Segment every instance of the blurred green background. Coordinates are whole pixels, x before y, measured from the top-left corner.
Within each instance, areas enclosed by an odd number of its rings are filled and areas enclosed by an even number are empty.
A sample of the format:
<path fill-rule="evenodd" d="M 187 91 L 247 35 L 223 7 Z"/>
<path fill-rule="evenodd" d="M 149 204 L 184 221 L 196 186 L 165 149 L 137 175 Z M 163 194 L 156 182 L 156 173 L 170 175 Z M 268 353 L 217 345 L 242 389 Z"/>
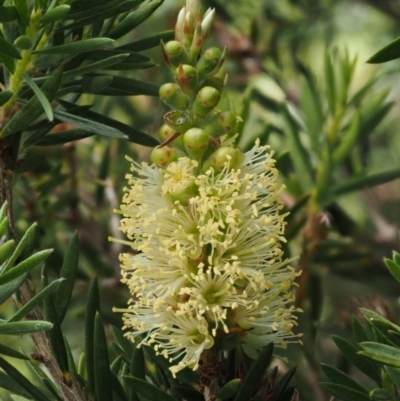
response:
<path fill-rule="evenodd" d="M 229 46 L 229 55 L 226 63 L 229 79 L 222 102 L 246 118 L 239 145 L 246 150 L 257 137 L 270 144 L 278 156 L 282 182 L 288 187 L 282 196 L 288 210 L 302 198 L 301 183 L 303 178 L 284 154 L 293 146 L 287 141 L 285 120 L 281 110 L 282 103 L 290 104 L 301 128 L 304 121 L 309 125 L 316 112 L 307 100 L 305 71 L 313 71 L 322 105 L 326 104 L 327 91 L 324 61 L 329 53 L 335 65 L 347 50 L 350 59 L 358 56 L 348 93 L 354 94 L 367 85 L 366 95 L 354 103 L 343 123 L 344 130 L 354 114 L 362 110 L 364 131 L 370 130 L 354 148 L 355 156 L 337 172 L 336 180 L 366 172 L 373 173 L 400 167 L 400 108 L 398 100 L 400 93 L 400 60 L 378 65 L 365 64 L 366 60 L 380 48 L 400 34 L 400 3 L 395 1 L 290 0 L 204 0 L 203 7 L 215 7 L 218 15 L 209 45 Z M 29 171 L 23 171 L 15 184 L 14 209 L 18 231 L 22 233 L 35 221 L 39 222 L 41 233 L 38 249 L 56 248 L 46 264 L 57 276 L 68 241 L 76 229 L 81 243 L 79 272 L 69 313 L 63 326 L 75 357 L 81 354 L 84 334 L 84 308 L 90 277 L 99 276 L 102 310 L 106 322 L 121 326 L 120 315 L 112 313 L 111 308 L 124 306 L 129 298 L 128 290 L 119 281 L 118 253 L 130 250 L 122 245 L 108 241 L 108 236 L 123 238 L 118 230 L 119 218 L 112 209 L 118 209 L 129 165 L 124 155 L 147 161 L 150 148 L 99 136 L 94 136 L 76 142 L 50 147 L 31 147 L 25 155 Z M 301 306 L 304 312 L 300 318 L 299 332 L 305 333 L 304 346 L 292 345 L 281 354 L 288 359 L 275 361 L 285 373 L 289 366 L 299 365 L 294 383 L 304 400 L 327 399 L 317 385 L 322 376 L 317 362 L 334 364 L 344 370 L 351 369 L 330 339 L 330 333 L 350 338 L 351 315 L 361 306 L 381 311 L 395 321 L 399 321 L 399 288 L 383 265 L 382 258 L 399 249 L 400 211 L 400 179 L 385 184 L 335 197 L 334 205 L 321 209 L 321 219 L 326 218 L 327 233 L 307 264 L 308 278 L 302 285 Z M 96 111 L 124 122 L 156 137 L 166 109 L 159 99 L 141 96 L 131 98 L 84 95 L 79 104 L 93 104 Z M 183 1 L 166 0 L 151 18 L 135 30 L 135 40 L 173 27 L 178 10 L 183 6 Z M 288 221 L 288 255 L 305 254 L 303 234 L 307 208 L 301 207 Z M 127 74 L 162 84 L 173 80 L 158 47 L 146 53 L 160 66 Z M 27 335 L 23 338 L 0 338 L 17 349 L 21 346 L 25 352 L 35 351 Z M 10 316 L 13 306 L 11 298 L 0 310 L 0 318 Z M 300 136 L 306 148 L 312 148 L 305 128 Z M 374 104 L 382 113 L 373 116 Z M 366 380 L 362 375 L 353 371 L 361 381 Z"/>

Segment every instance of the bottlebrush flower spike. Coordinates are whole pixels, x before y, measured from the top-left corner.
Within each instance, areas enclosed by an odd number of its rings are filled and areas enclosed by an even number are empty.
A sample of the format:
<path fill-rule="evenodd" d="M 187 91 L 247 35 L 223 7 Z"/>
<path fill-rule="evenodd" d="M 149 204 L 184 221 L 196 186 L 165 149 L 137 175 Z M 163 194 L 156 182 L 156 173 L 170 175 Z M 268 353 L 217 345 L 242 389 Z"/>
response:
<path fill-rule="evenodd" d="M 132 295 L 128 308 L 124 310 L 124 326 L 130 339 L 145 334 L 140 344 L 150 345 L 174 363 L 171 370 L 174 374 L 185 367 L 197 368 L 203 351 L 212 347 L 217 337 L 238 336 L 245 346 L 257 349 L 272 341 L 280 347 L 295 339 L 292 329 L 296 322 L 290 289 L 296 276 L 296 272 L 283 261 L 280 243 L 284 240 L 284 216 L 280 212 L 283 207 L 278 195 L 282 188 L 276 182 L 278 173 L 274 166 L 274 161 L 266 146 L 257 145 L 244 156 L 244 161 L 236 168 L 230 169 L 229 160 L 218 175 L 212 167 L 204 173 L 199 173 L 197 161 L 184 157 L 163 169 L 153 165 L 133 163 L 120 212 L 125 216 L 121 221 L 121 229 L 132 242 L 132 247 L 142 253 L 135 255 L 121 254 L 123 282 L 127 284 Z"/>

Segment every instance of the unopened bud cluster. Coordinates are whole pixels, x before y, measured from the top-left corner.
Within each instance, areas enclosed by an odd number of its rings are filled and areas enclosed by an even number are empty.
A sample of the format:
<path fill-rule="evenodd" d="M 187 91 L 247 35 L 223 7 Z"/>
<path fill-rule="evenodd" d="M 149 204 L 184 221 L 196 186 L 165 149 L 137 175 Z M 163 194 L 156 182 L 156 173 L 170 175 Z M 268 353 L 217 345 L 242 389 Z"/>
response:
<path fill-rule="evenodd" d="M 175 30 L 175 39 L 166 43 L 162 43 L 162 48 L 165 59 L 172 71 L 175 82 L 167 83 L 161 86 L 159 93 L 161 100 L 173 110 L 164 116 L 165 123 L 159 131 L 163 141 L 162 145 L 155 149 L 151 156 L 152 161 L 157 165 L 164 168 L 170 163 L 175 161 L 182 156 L 182 151 L 192 158 L 209 167 L 223 166 L 229 159 L 223 156 L 236 153 L 230 163 L 231 167 L 235 167 L 234 160 L 241 160 L 244 156 L 239 150 L 231 147 L 221 150 L 220 136 L 235 133 L 236 121 L 236 115 L 229 111 L 223 111 L 215 109 L 221 100 L 221 93 L 227 80 L 223 67 L 227 52 L 227 47 L 223 51 L 217 47 L 206 47 L 205 42 L 209 36 L 214 16 L 214 9 L 209 9 L 202 18 L 198 0 L 190 0 L 179 14 Z"/>

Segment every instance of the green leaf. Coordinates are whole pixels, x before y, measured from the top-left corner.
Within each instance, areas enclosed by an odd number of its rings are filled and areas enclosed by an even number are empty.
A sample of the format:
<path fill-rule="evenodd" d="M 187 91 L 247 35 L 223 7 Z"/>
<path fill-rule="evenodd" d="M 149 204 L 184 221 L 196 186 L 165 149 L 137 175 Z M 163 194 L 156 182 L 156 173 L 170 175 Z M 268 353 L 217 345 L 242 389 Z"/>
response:
<path fill-rule="evenodd" d="M 143 349 L 142 347 L 138 348 L 134 346 L 132 351 L 130 363 L 130 371 L 131 375 L 135 377 L 140 379 L 145 380 L 145 361 Z"/>
<path fill-rule="evenodd" d="M 44 312 L 45 318 L 53 323 L 53 327 L 49 334 L 50 341 L 53 352 L 59 366 L 65 377 L 69 371 L 68 359 L 66 347 L 63 334 L 60 325 L 58 321 L 57 312 L 53 301 L 51 297 L 46 297 L 44 300 Z M 42 271 L 42 283 L 44 289 L 48 286 L 47 281 L 47 277 L 45 267 Z"/>
<path fill-rule="evenodd" d="M 385 365 L 385 367 L 384 368 L 387 373 L 395 386 L 398 388 L 400 388 L 400 369 Z"/>
<path fill-rule="evenodd" d="M 95 135 L 95 133 L 80 129 L 70 129 L 72 130 L 61 131 L 54 133 L 44 135 L 38 142 L 34 143 L 35 146 L 51 146 L 58 145 L 70 142 L 75 141 Z"/>
<path fill-rule="evenodd" d="M 400 266 L 400 253 L 394 251 L 393 254 L 393 259 L 396 264 Z"/>
<path fill-rule="evenodd" d="M 375 388 L 369 393 L 369 397 L 373 400 L 382 401 L 392 400 L 396 399 L 396 395 L 383 388 Z"/>
<path fill-rule="evenodd" d="M 9 376 L 5 373 L 2 371 L 0 371 L 0 387 L 10 391 L 12 393 L 18 394 L 23 396 L 28 399 L 30 399 L 32 395 L 28 392 L 20 385 Z"/>
<path fill-rule="evenodd" d="M 41 401 L 50 401 L 45 394 L 28 380 L 15 368 L 5 360 L 2 358 L 0 358 L 0 367 L 20 386 L 33 397 L 34 400 Z"/>
<path fill-rule="evenodd" d="M 65 279 L 60 285 L 55 298 L 55 305 L 58 317 L 58 320 L 60 324 L 62 323 L 66 314 L 73 290 L 78 267 L 79 253 L 79 239 L 77 233 L 75 232 L 68 244 L 60 273 L 60 277 Z"/>
<path fill-rule="evenodd" d="M 80 116 L 85 117 L 90 120 L 98 122 L 117 129 L 128 136 L 129 141 L 140 144 L 145 146 L 154 147 L 160 143 L 155 139 L 133 127 L 120 122 L 90 110 L 84 109 L 79 109 L 74 111 L 75 114 Z M 68 106 L 68 103 L 62 101 L 61 104 Z"/>
<path fill-rule="evenodd" d="M 129 385 L 133 388 L 135 392 L 144 396 L 150 401 L 161 401 L 159 400 L 168 401 L 177 401 L 172 396 L 159 388 L 148 382 L 144 380 L 130 376 L 124 376 L 124 378 Z"/>
<path fill-rule="evenodd" d="M 121 53 L 123 54 L 118 54 L 99 61 L 82 66 L 72 70 L 67 71 L 64 73 L 64 77 L 70 77 L 78 75 L 81 75 L 97 71 L 101 69 L 109 67 L 113 65 L 121 62 L 126 59 L 129 55 L 129 53 Z"/>
<path fill-rule="evenodd" d="M 13 0 L 13 2 L 22 20 L 27 27 L 30 23 L 30 15 L 27 2 L 25 1 L 27 0 Z"/>
<path fill-rule="evenodd" d="M 259 355 L 257 360 L 254 362 L 242 383 L 239 390 L 234 399 L 234 401 L 248 401 L 249 397 L 253 395 L 255 391 L 258 387 L 263 376 L 270 362 L 273 352 L 273 344 L 271 343 L 264 347 L 261 351 Z"/>
<path fill-rule="evenodd" d="M 341 195 L 349 193 L 355 191 L 382 184 L 396 179 L 400 177 L 400 167 L 396 168 L 377 173 L 361 177 L 357 177 L 347 180 L 347 182 L 335 186 L 332 190 L 334 195 Z"/>
<path fill-rule="evenodd" d="M 193 388 L 188 386 L 176 385 L 172 385 L 170 388 L 171 395 L 178 400 L 202 401 L 204 401 L 204 395 L 198 391 Z"/>
<path fill-rule="evenodd" d="M 12 44 L 10 43 L 1 36 L 0 37 L 0 55 L 4 55 L 11 58 L 16 59 L 20 59 L 22 58 L 20 53 L 16 47 Z"/>
<path fill-rule="evenodd" d="M 13 21 L 17 19 L 17 11 L 15 7 L 16 6 L 0 6 L 0 22 L 9 22 Z"/>
<path fill-rule="evenodd" d="M 40 50 L 36 50 L 31 53 L 35 54 L 70 54 L 74 55 L 86 52 L 93 51 L 104 48 L 110 45 L 114 40 L 107 38 L 89 38 L 91 39 L 86 39 L 57 46 L 53 46 L 45 48 Z"/>
<path fill-rule="evenodd" d="M 18 312 L 11 317 L 7 322 L 13 322 L 21 320 L 24 317 L 43 301 L 48 295 L 57 289 L 60 283 L 64 280 L 60 279 L 54 281 L 43 289 L 25 304 L 22 308 L 18 310 Z"/>
<path fill-rule="evenodd" d="M 360 127 L 360 117 L 359 113 L 355 113 L 353 118 L 348 129 L 344 134 L 339 143 L 332 156 L 332 161 L 333 165 L 337 165 L 346 159 L 350 154 L 354 148 L 359 138 L 361 132 Z"/>
<path fill-rule="evenodd" d="M 109 32 L 109 37 L 116 39 L 130 32 L 144 21 L 162 4 L 164 0 L 149 0 L 143 4 L 136 10 L 130 14 L 121 22 L 114 28 Z"/>
<path fill-rule="evenodd" d="M 32 240 L 37 237 L 37 232 L 38 228 L 37 223 L 33 223 L 26 231 L 14 251 L 7 263 L 3 271 L 3 273 L 9 270 L 14 264 L 17 259 Z"/>
<path fill-rule="evenodd" d="M 356 339 L 358 343 L 359 343 L 370 340 L 360 321 L 354 316 L 353 315 L 352 321 L 353 331 Z"/>
<path fill-rule="evenodd" d="M 360 392 L 365 394 L 368 395 L 368 391 L 355 381 L 346 374 L 339 370 L 331 366 L 325 364 L 321 364 L 322 369 L 327 377 L 333 382 L 335 383 L 339 383 L 344 386 L 349 387 Z"/>
<path fill-rule="evenodd" d="M 23 354 L 7 346 L 0 343 L 0 354 L 8 356 L 14 358 L 23 360 L 27 360 L 31 359 L 24 354 Z"/>
<path fill-rule="evenodd" d="M 51 24 L 57 21 L 61 20 L 65 17 L 66 17 L 70 10 L 70 6 L 65 4 L 64 5 L 60 5 L 53 8 L 52 9 L 47 11 L 42 17 L 39 22 L 42 24 Z"/>
<path fill-rule="evenodd" d="M 323 204 L 324 200 L 329 196 L 331 184 L 332 170 L 332 156 L 330 146 L 326 140 L 320 152 L 320 158 L 316 174 L 315 192 L 316 194 L 315 199 L 318 204 Z"/>
<path fill-rule="evenodd" d="M 106 75 L 102 76 L 88 77 L 84 76 L 81 81 L 82 83 L 80 93 L 86 93 L 101 94 L 100 92 L 108 87 L 113 81 L 113 76 L 109 75 Z"/>
<path fill-rule="evenodd" d="M 50 103 L 45 95 L 32 79 L 26 74 L 22 74 L 24 79 L 28 84 L 31 88 L 39 101 L 49 121 L 53 121 L 53 111 L 51 106 Z"/>
<path fill-rule="evenodd" d="M 15 244 L 15 241 L 13 240 L 9 240 L 0 246 L 0 265 L 1 265 L 10 257 L 13 252 Z"/>
<path fill-rule="evenodd" d="M 0 275 L 0 286 L 10 282 L 20 276 L 28 272 L 41 263 L 53 252 L 52 248 L 47 250 L 44 250 L 36 253 L 20 263 L 7 272 Z"/>
<path fill-rule="evenodd" d="M 115 50 L 140 52 L 160 45 L 161 41 L 167 42 L 174 39 L 175 30 L 170 30 L 168 31 L 162 32 L 149 37 L 144 38 L 127 44 L 116 48 Z"/>
<path fill-rule="evenodd" d="M 5 323 L 0 323 L 0 335 L 18 335 L 27 334 L 45 331 L 52 329 L 53 325 L 49 322 L 45 321 L 40 321 L 28 321 Z"/>
<path fill-rule="evenodd" d="M 313 171 L 308 152 L 304 147 L 300 139 L 299 127 L 292 116 L 286 104 L 282 108 L 283 117 L 287 127 L 288 140 L 290 148 L 291 156 L 297 174 L 301 177 L 300 184 L 304 192 L 308 192 L 313 186 Z"/>
<path fill-rule="evenodd" d="M 1 206 L 0 211 L 0 220 L 2 226 L 7 215 L 7 208 L 8 204 L 6 200 Z M 1 236 L 4 235 L 4 232 L 2 231 L 0 232 Z"/>
<path fill-rule="evenodd" d="M 389 44 L 382 48 L 367 60 L 366 62 L 372 64 L 381 63 L 389 61 L 396 59 L 400 57 L 400 37 L 389 43 Z"/>
<path fill-rule="evenodd" d="M 360 355 L 364 355 L 376 361 L 393 367 L 400 368 L 400 350 L 397 348 L 388 345 L 371 342 L 364 342 L 360 344 L 360 345 L 364 351 L 359 352 Z"/>
<path fill-rule="evenodd" d="M 112 400 L 111 372 L 110 372 L 106 338 L 100 314 L 97 312 L 95 317 L 94 328 L 94 346 L 95 386 L 97 398 L 95 399 L 98 401 L 108 401 Z"/>
<path fill-rule="evenodd" d="M 236 395 L 239 390 L 242 380 L 237 378 L 232 380 L 228 382 L 219 390 L 218 395 L 218 399 L 225 400 L 231 398 Z"/>
<path fill-rule="evenodd" d="M 386 332 L 390 330 L 391 330 L 400 334 L 400 326 L 397 325 L 386 319 L 378 313 L 368 309 L 364 308 L 359 308 L 360 312 L 375 326 L 376 326 L 380 329 L 382 329 Z"/>
<path fill-rule="evenodd" d="M 4 105 L 8 100 L 10 100 L 13 95 L 13 92 L 10 90 L 5 90 L 2 92 L 0 92 L 0 107 Z"/>
<path fill-rule="evenodd" d="M 131 78 L 127 78 L 120 76 L 112 76 L 112 82 L 104 89 L 97 90 L 95 93 L 108 96 L 125 96 L 146 95 L 151 96 L 158 97 L 159 85 L 151 82 L 148 82 Z"/>
<path fill-rule="evenodd" d="M 321 382 L 320 386 L 331 394 L 340 399 L 344 401 L 370 401 L 369 396 L 363 393 L 353 389 L 340 384 L 325 382 Z"/>
<path fill-rule="evenodd" d="M 105 4 L 101 4 L 96 7 L 91 8 L 89 13 L 87 8 L 83 11 L 77 12 L 69 15 L 69 19 L 74 20 L 72 23 L 58 27 L 58 30 L 72 30 L 83 27 L 87 25 L 92 25 L 99 24 L 103 25 L 105 17 L 110 18 L 116 17 L 120 14 L 130 11 L 145 0 L 129 0 L 125 1 L 117 0 L 113 1 L 110 1 Z M 92 31 L 92 36 L 100 35 L 102 26 L 96 31 Z M 109 35 L 105 31 L 104 36 Z M 74 6 L 75 2 L 72 6 Z"/>
<path fill-rule="evenodd" d="M 385 258 L 384 261 L 384 262 L 386 266 L 389 270 L 390 272 L 397 281 L 400 282 L 400 265 L 396 263 L 395 262 L 395 261 Z"/>
<path fill-rule="evenodd" d="M 112 390 L 119 398 L 122 401 L 128 401 L 128 398 L 120 381 L 119 381 L 117 376 L 112 372 L 110 372 L 110 375 Z"/>
<path fill-rule="evenodd" d="M 109 0 L 103 4 L 95 5 L 89 9 L 90 11 L 90 18 L 95 19 L 93 18 L 98 16 L 102 17 L 106 16 L 109 18 L 114 15 L 127 11 L 143 2 L 145 0 L 131 0 L 127 1 L 115 0 Z M 82 1 L 82 8 L 78 8 L 76 7 L 78 3 L 73 3 L 72 7 L 73 11 L 69 15 L 69 19 L 73 20 L 88 19 L 88 10 L 87 6 L 84 6 Z"/>
<path fill-rule="evenodd" d="M 25 281 L 27 274 L 24 274 L 18 278 L 4 285 L 0 285 L 0 305 L 6 301 L 12 294 L 16 292 L 23 282 Z"/>
<path fill-rule="evenodd" d="M 40 102 L 36 96 L 33 96 L 8 122 L 1 131 L 0 138 L 10 135 L 27 128 L 29 124 L 41 114 L 42 110 Z M 48 100 L 51 102 L 56 94 L 61 83 L 62 75 L 62 69 L 56 68 L 41 87 L 41 90 Z"/>
<path fill-rule="evenodd" d="M 274 389 L 274 396 L 272 400 L 273 401 L 279 401 L 281 397 L 288 388 L 289 387 L 287 387 L 296 371 L 296 367 L 293 367 L 283 375 L 283 376 L 277 384 Z"/>
<path fill-rule="evenodd" d="M 85 384 L 85 383 L 82 377 L 79 376 L 77 372 L 76 367 L 72 353 L 68 342 L 65 336 L 64 337 L 64 342 L 66 350 L 67 357 L 69 370 L 74 378 L 78 380 L 80 383 L 83 388 Z"/>
<path fill-rule="evenodd" d="M 64 111 L 59 110 L 55 110 L 54 113 L 57 119 L 75 125 L 80 128 L 97 134 L 123 139 L 127 139 L 127 136 L 118 130 L 114 128 L 105 125 L 85 118 L 74 115 Z"/>
<path fill-rule="evenodd" d="M 128 359 L 132 354 L 134 350 L 135 346 L 135 344 L 131 341 L 126 338 L 123 333 L 120 329 L 114 326 L 110 326 L 110 330 L 117 343 L 125 354 L 125 355 Z"/>
<path fill-rule="evenodd" d="M 325 79 L 326 90 L 328 103 L 331 114 L 334 115 L 336 110 L 336 101 L 337 103 L 336 95 L 337 97 L 336 90 L 336 85 L 337 87 L 332 59 L 327 50 L 325 53 L 324 65 Z"/>
<path fill-rule="evenodd" d="M 94 344 L 94 336 L 95 330 L 94 325 L 96 313 L 99 309 L 99 291 L 98 287 L 97 278 L 94 278 L 90 285 L 86 309 L 85 332 L 85 350 L 87 365 L 87 384 L 89 396 L 95 396 L 95 372 L 94 351 L 95 353 Z"/>
<path fill-rule="evenodd" d="M 378 383 L 380 383 L 381 379 L 380 373 L 378 368 L 370 360 L 363 356 L 359 354 L 359 349 L 358 349 L 350 343 L 344 339 L 338 336 L 331 336 L 337 346 L 346 358 L 365 374 L 370 377 Z"/>
<path fill-rule="evenodd" d="M 123 359 L 122 355 L 118 355 L 114 360 L 110 366 L 110 371 L 116 375 L 118 375 L 119 371 L 121 370 Z"/>
<path fill-rule="evenodd" d="M 0 224 L 0 234 L 1 236 L 5 235 L 6 232 L 8 228 L 8 218 L 6 217 L 4 218 L 3 218 Z"/>

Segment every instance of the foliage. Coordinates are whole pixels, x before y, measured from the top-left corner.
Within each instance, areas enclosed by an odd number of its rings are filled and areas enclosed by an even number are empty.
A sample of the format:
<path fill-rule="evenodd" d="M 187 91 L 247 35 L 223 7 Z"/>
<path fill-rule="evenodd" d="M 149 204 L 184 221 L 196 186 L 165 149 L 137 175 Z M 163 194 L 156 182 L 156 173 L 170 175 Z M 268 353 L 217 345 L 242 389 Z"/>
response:
<path fill-rule="evenodd" d="M 171 40 L 177 11 L 184 1 L 162 0 L 0 0 L 0 259 L 0 388 L 2 400 L 105 400 L 204 399 L 204 385 L 199 385 L 199 373 L 186 369 L 172 377 L 167 360 L 147 347 L 138 348 L 123 336 L 121 317 L 110 309 L 124 306 L 129 295 L 120 281 L 118 254 L 129 251 L 118 230 L 119 222 L 111 210 L 118 207 L 127 170 L 126 154 L 138 161 L 148 160 L 148 150 L 163 141 L 155 136 L 165 111 L 158 97 L 160 85 L 173 79 L 165 63 L 159 43 Z M 297 279 L 296 306 L 303 309 L 297 332 L 304 333 L 304 346 L 290 345 L 284 353 L 271 345 L 263 349 L 255 362 L 233 345 L 228 357 L 226 384 L 215 395 L 218 400 L 261 400 L 330 399 L 322 389 L 342 400 L 397 399 L 399 349 L 398 306 L 394 300 L 399 291 L 381 260 L 398 247 L 400 152 L 398 129 L 398 64 L 394 61 L 373 67 L 362 62 L 381 63 L 398 58 L 398 39 L 384 46 L 398 31 L 399 6 L 394 1 L 350 0 L 291 1 L 204 0 L 202 7 L 215 7 L 217 16 L 211 46 L 228 47 L 225 64 L 230 78 L 217 108 L 241 116 L 236 127 L 242 151 L 247 151 L 257 137 L 275 151 L 281 181 L 287 188 L 281 193 L 287 215 L 285 252 L 288 258 L 300 255 L 296 269 L 304 273 Z M 384 263 L 395 278 L 400 278 L 398 253 Z M 353 330 L 357 346 L 348 340 Z M 108 236 L 121 240 L 108 243 Z"/>
<path fill-rule="evenodd" d="M 347 375 L 333 367 L 328 365 L 323 366 L 324 373 L 333 382 L 324 382 L 320 385 L 335 396 L 345 401 L 356 400 L 399 400 L 398 390 L 400 385 L 400 365 L 399 361 L 400 351 L 399 337 L 400 333 L 400 327 L 384 317 L 380 314 L 368 309 L 360 308 L 364 324 L 354 316 L 353 321 L 353 330 L 358 346 L 356 347 L 339 336 L 334 337 L 334 341 L 344 356 L 360 370 L 374 381 L 376 387 L 369 390 L 359 384 Z M 385 258 L 385 264 L 395 278 L 400 282 L 400 254 L 394 251 L 393 260 Z"/>

